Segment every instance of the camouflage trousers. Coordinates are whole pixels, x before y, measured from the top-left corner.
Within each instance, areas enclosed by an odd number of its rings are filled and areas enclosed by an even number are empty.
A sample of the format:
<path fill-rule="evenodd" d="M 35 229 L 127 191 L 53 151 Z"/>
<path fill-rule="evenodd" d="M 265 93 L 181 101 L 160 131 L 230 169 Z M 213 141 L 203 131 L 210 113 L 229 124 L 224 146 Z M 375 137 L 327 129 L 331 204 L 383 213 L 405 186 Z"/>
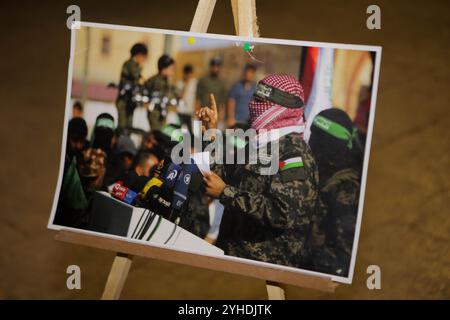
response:
<path fill-rule="evenodd" d="M 118 100 L 116 104 L 116 106 L 118 114 L 118 128 L 120 129 L 131 128 L 133 125 L 133 113 L 129 114 L 127 111 L 127 105 L 126 101 L 122 100 Z"/>
<path fill-rule="evenodd" d="M 160 115 L 161 113 L 159 110 L 155 109 L 153 111 L 149 111 L 147 115 L 149 124 L 151 130 L 162 130 L 165 124 L 165 118 L 161 119 Z"/>

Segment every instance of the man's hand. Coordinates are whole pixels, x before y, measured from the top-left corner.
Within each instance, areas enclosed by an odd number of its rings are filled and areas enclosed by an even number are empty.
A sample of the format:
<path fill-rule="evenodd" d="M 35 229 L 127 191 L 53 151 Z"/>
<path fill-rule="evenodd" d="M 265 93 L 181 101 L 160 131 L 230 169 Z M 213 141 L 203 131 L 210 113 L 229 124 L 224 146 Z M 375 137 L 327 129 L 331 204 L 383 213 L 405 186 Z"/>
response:
<path fill-rule="evenodd" d="M 202 107 L 198 110 L 196 111 L 196 115 L 198 119 L 202 121 L 202 131 L 209 129 L 215 129 L 217 128 L 218 116 L 217 106 L 214 95 L 210 93 L 210 107 Z"/>
<path fill-rule="evenodd" d="M 226 185 L 224 181 L 216 174 L 212 172 L 208 172 L 210 173 L 205 173 L 203 178 L 206 184 L 206 194 L 211 197 L 216 198 L 218 198 L 222 193 Z"/>

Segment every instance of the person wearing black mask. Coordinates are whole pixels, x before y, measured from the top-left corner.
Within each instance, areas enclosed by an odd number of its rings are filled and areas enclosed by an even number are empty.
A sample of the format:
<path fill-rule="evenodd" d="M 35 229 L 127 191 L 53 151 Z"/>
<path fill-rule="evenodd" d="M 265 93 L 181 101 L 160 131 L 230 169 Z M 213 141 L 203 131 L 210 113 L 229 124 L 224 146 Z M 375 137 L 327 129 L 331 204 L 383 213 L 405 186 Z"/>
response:
<path fill-rule="evenodd" d="M 115 129 L 114 118 L 110 114 L 106 113 L 101 113 L 96 119 L 91 139 L 91 147 L 95 149 L 100 149 L 104 151 L 108 157 L 111 155 L 112 148 L 114 141 L 113 139 L 115 135 Z"/>
<path fill-rule="evenodd" d="M 63 178 L 60 190 L 58 202 L 58 206 L 56 211 L 54 223 L 57 224 L 72 227 L 78 227 L 88 205 L 88 200 L 85 194 L 78 169 L 78 164 L 83 162 L 83 152 L 88 149 L 89 144 L 86 138 L 88 131 L 86 123 L 84 119 L 78 117 L 70 119 L 68 126 L 67 140 Z"/>
<path fill-rule="evenodd" d="M 346 277 L 348 274 L 352 252 L 353 242 L 357 217 L 362 159 L 362 149 L 357 135 L 357 131 L 348 115 L 340 109 L 332 108 L 321 112 L 313 118 L 309 143 L 319 169 L 319 212 L 313 228 L 312 237 L 312 264 L 315 271 Z"/>
<path fill-rule="evenodd" d="M 73 118 L 69 121 L 68 128 L 68 132 L 66 152 L 69 162 L 74 156 L 78 161 L 81 157 L 82 151 L 88 147 L 88 142 L 86 138 L 88 133 L 87 125 L 83 118 Z"/>

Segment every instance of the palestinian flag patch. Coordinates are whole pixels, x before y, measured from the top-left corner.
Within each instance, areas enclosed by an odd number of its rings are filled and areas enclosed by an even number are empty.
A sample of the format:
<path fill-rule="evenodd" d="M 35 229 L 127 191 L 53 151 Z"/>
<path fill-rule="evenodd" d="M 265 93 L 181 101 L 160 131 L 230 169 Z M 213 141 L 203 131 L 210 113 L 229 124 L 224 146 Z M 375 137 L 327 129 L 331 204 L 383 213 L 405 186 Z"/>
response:
<path fill-rule="evenodd" d="M 302 157 L 293 157 L 295 158 L 290 158 L 279 162 L 279 167 L 281 171 L 283 171 L 294 168 L 298 168 L 303 167 L 303 162 Z"/>

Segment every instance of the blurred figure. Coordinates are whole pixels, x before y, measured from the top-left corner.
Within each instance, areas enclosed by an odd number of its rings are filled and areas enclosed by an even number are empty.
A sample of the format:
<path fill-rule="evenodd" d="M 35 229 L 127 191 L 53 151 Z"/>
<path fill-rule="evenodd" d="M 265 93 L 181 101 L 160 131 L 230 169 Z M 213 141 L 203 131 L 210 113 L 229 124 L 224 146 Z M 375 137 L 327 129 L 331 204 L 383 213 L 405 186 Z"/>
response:
<path fill-rule="evenodd" d="M 160 131 L 152 131 L 144 134 L 141 143 L 141 145 L 139 149 L 140 152 L 147 152 L 153 154 L 158 160 L 158 161 L 162 159 L 163 155 L 159 141 L 162 134 Z"/>
<path fill-rule="evenodd" d="M 141 43 L 137 43 L 130 49 L 130 58 L 123 64 L 120 77 L 118 97 L 116 101 L 116 105 L 118 113 L 118 128 L 123 129 L 132 127 L 133 106 L 131 102 L 131 90 L 125 88 L 127 85 L 133 87 L 138 84 L 141 78 L 142 66 L 147 58 L 148 50 L 146 45 Z"/>
<path fill-rule="evenodd" d="M 83 151 L 83 155 L 78 167 L 82 185 L 87 198 L 90 199 L 94 191 L 102 189 L 103 181 L 105 174 L 106 157 L 106 153 L 102 150 L 98 148 L 89 148 Z"/>
<path fill-rule="evenodd" d="M 199 110 L 201 107 L 208 106 L 210 102 L 210 94 L 214 94 L 216 100 L 218 111 L 218 115 L 219 127 L 223 125 L 223 122 L 225 117 L 226 87 L 224 82 L 220 78 L 220 74 L 223 62 L 220 57 L 215 57 L 210 60 L 209 74 L 201 78 L 198 82 L 196 96 L 197 101 L 196 106 L 196 110 Z"/>
<path fill-rule="evenodd" d="M 238 81 L 231 87 L 230 92 L 228 97 L 227 108 L 227 127 L 229 128 L 233 127 L 236 123 L 243 124 L 248 124 L 250 116 L 249 111 L 249 104 L 256 89 L 255 77 L 256 73 L 256 66 L 250 63 L 245 66 L 242 79 Z"/>
<path fill-rule="evenodd" d="M 133 142 L 129 136 L 125 135 L 120 135 L 118 139 L 116 148 L 115 153 L 119 158 L 119 165 L 121 169 L 126 172 L 132 169 L 134 158 L 137 152 L 136 148 Z"/>
<path fill-rule="evenodd" d="M 371 101 L 371 96 L 372 86 L 368 87 L 363 87 L 361 90 L 361 94 L 362 98 L 359 103 L 356 115 L 354 119 L 354 123 L 358 130 L 359 136 L 360 141 L 363 148 L 364 148 L 367 134 L 367 130 L 369 121 Z"/>
<path fill-rule="evenodd" d="M 72 108 L 72 118 L 82 118 L 83 116 L 83 106 L 81 102 L 79 101 L 75 101 Z"/>
<path fill-rule="evenodd" d="M 319 213 L 314 224 L 312 236 L 312 257 L 313 267 L 315 271 L 334 274 L 345 277 L 348 275 L 352 251 L 357 215 L 358 203 L 360 188 L 360 179 L 362 160 L 362 150 L 357 135 L 357 131 L 348 115 L 340 109 L 333 108 L 322 111 L 315 117 L 311 126 L 310 146 L 318 165 L 319 173 Z"/>
<path fill-rule="evenodd" d="M 150 172 L 153 167 L 159 162 L 158 158 L 153 154 L 148 152 L 139 152 L 136 157 L 134 163 L 134 172 L 139 176 L 151 177 L 150 176 Z"/>
<path fill-rule="evenodd" d="M 152 132 L 147 132 L 144 134 L 143 135 L 140 148 L 141 151 L 145 151 L 149 152 L 154 149 L 157 145 L 157 141 L 154 133 Z"/>
<path fill-rule="evenodd" d="M 86 138 L 88 131 L 86 123 L 82 118 L 75 117 L 69 121 L 65 161 L 62 181 L 54 223 L 70 227 L 83 227 L 81 224 L 88 204 L 88 200 L 85 193 L 78 169 L 78 164 L 83 162 L 83 151 L 88 148 L 88 142 Z"/>
<path fill-rule="evenodd" d="M 88 129 L 85 120 L 81 118 L 74 118 L 69 121 L 68 130 L 68 134 L 66 150 L 66 154 L 70 162 L 74 156 L 78 162 L 80 160 L 82 155 L 82 151 L 88 148 L 88 143 L 87 139 Z"/>
<path fill-rule="evenodd" d="M 181 99 L 178 110 L 181 124 L 185 124 L 190 132 L 192 132 L 192 116 L 195 110 L 195 105 L 196 93 L 198 81 L 194 78 L 194 74 L 192 65 L 186 64 L 183 69 L 183 75 L 182 79 L 177 84 L 177 88 L 179 95 Z"/>
<path fill-rule="evenodd" d="M 96 149 L 98 148 L 104 151 L 108 157 L 111 153 L 112 147 L 114 143 L 115 128 L 114 119 L 110 114 L 106 113 L 102 113 L 97 117 L 95 122 L 94 127 L 91 138 L 91 144 L 92 148 Z"/>
<path fill-rule="evenodd" d="M 171 83 L 171 78 L 174 72 L 175 62 L 171 56 L 164 54 L 159 58 L 158 63 L 158 73 L 147 80 L 144 84 L 149 93 L 152 98 L 162 98 L 166 97 L 170 100 L 171 99 L 176 98 L 175 87 Z M 164 126 L 165 122 L 165 117 L 163 114 L 161 109 L 156 108 L 149 112 L 148 113 L 148 119 L 150 126 L 151 130 L 160 130 Z"/>
<path fill-rule="evenodd" d="M 137 150 L 133 142 L 129 136 L 125 135 L 121 135 L 117 138 L 117 142 L 108 159 L 107 164 L 107 168 L 104 180 L 104 187 L 107 188 L 113 184 L 132 169 L 134 158 L 137 152 Z"/>

